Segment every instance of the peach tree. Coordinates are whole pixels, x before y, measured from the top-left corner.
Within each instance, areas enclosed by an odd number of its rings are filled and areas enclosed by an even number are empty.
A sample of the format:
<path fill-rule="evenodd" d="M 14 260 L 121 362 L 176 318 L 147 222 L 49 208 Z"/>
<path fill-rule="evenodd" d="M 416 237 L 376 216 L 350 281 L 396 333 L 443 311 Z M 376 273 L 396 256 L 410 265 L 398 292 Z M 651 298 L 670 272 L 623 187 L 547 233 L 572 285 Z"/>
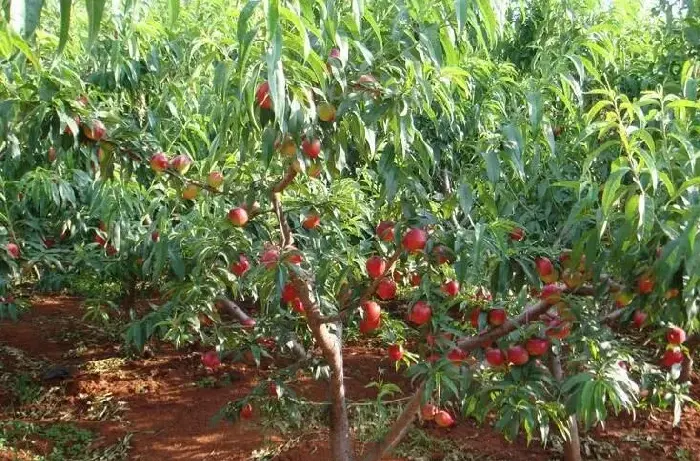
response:
<path fill-rule="evenodd" d="M 235 355 L 294 360 L 275 377 L 224 409 L 222 415 L 247 419 L 297 400 L 288 385 L 300 369 L 327 383 L 332 459 L 354 460 L 353 431 L 344 384 L 343 345 L 347 339 L 373 337 L 387 348 L 387 357 L 412 380 L 411 393 L 397 418 L 360 457 L 378 460 L 394 448 L 417 418 L 447 428 L 459 417 L 489 420 L 510 439 L 523 435 L 546 442 L 553 432 L 565 440 L 565 459 L 580 460 L 579 423 L 588 429 L 614 414 L 650 405 L 674 408 L 676 423 L 687 398 L 693 350 L 698 340 L 699 224 L 697 146 L 699 68 L 690 31 L 697 30 L 697 13 L 645 20 L 652 25 L 640 36 L 630 11 L 536 1 L 496 8 L 488 1 L 389 2 L 384 0 L 341 2 L 254 0 L 236 6 L 213 0 L 191 5 L 163 1 L 163 8 L 129 4 L 103 22 L 104 1 L 87 1 L 85 12 L 69 2 L 46 6 L 40 25 L 37 3 L 14 2 L 2 18 L 0 136 L 3 297 L 0 312 L 15 315 L 14 289 L 24 280 L 59 288 L 71 274 L 93 272 L 105 280 L 120 280 L 125 291 L 157 286 L 163 302 L 131 320 L 123 335 L 126 343 L 140 350 L 152 338 L 206 346 L 201 363 L 212 370 Z"/>

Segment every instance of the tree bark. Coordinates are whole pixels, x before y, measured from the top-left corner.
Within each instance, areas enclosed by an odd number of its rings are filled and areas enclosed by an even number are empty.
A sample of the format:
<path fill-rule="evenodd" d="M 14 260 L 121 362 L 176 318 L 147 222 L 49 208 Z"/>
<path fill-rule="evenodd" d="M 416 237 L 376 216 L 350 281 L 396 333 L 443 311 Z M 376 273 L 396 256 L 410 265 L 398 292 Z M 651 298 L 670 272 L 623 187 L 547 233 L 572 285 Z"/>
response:
<path fill-rule="evenodd" d="M 307 274 L 290 271 L 290 278 L 304 307 L 309 327 L 330 369 L 330 389 L 331 411 L 330 442 L 333 461 L 353 461 L 353 453 L 344 384 L 342 349 L 342 322 L 324 323 L 324 318 L 313 294 L 313 277 Z M 271 189 L 271 199 L 274 211 L 279 223 L 281 245 L 282 249 L 288 249 L 294 244 L 294 238 L 290 228 L 285 218 L 281 203 L 281 194 L 284 190 L 295 178 L 297 174 L 291 165 L 284 178 Z"/>
<path fill-rule="evenodd" d="M 696 347 L 700 342 L 700 334 L 696 334 L 689 337 L 684 345 L 688 348 L 688 354 L 684 356 L 684 359 L 681 365 L 681 371 L 679 377 L 679 382 L 690 382 L 692 378 L 692 374 L 694 362 L 692 357 Z"/>
<path fill-rule="evenodd" d="M 569 416 L 569 422 L 568 422 L 570 434 L 570 440 L 564 443 L 564 455 L 563 457 L 564 461 L 582 461 L 581 452 L 580 439 L 579 435 L 577 419 L 575 415 Z"/>
<path fill-rule="evenodd" d="M 350 434 L 350 425 L 347 410 L 347 404 L 345 394 L 342 349 L 342 323 L 324 323 L 319 307 L 312 294 L 311 282 L 303 280 L 297 274 L 290 274 L 298 295 L 305 307 L 308 323 L 314 337 L 320 347 L 324 357 L 330 368 L 330 389 L 331 411 L 330 442 L 333 461 L 353 461 L 353 452 Z"/>
<path fill-rule="evenodd" d="M 569 415 L 568 423 L 569 435 L 569 439 L 564 441 L 564 461 L 582 461 L 581 452 L 580 440 L 576 415 Z M 560 357 L 556 354 L 552 353 L 551 362 L 551 370 L 556 380 L 560 383 L 564 381 L 564 374 L 560 359 Z"/>

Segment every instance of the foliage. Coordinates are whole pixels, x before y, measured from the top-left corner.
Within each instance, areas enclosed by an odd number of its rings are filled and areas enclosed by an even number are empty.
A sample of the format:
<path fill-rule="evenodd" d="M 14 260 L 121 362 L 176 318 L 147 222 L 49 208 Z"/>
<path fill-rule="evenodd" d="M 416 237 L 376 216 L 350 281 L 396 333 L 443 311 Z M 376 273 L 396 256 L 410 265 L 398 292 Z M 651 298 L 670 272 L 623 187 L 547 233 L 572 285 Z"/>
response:
<path fill-rule="evenodd" d="M 0 254 L 3 296 L 32 274 L 52 288 L 92 273 L 126 292 L 156 286 L 163 300 L 144 313 L 132 308 L 124 339 L 138 351 L 152 338 L 209 345 L 225 358 L 250 352 L 257 362 L 299 342 L 309 351 L 318 341 L 306 319 L 280 302 L 286 284 L 312 273 L 312 294 L 324 316 L 345 316 L 346 338 L 357 338 L 362 319 L 357 308 L 368 285 L 365 261 L 371 256 L 396 257 L 399 284 L 416 272 L 423 278 L 417 288 L 400 287 L 401 309 L 408 312 L 417 301 L 429 302 L 433 314 L 427 325 L 415 329 L 398 315 L 382 314 L 381 341 L 420 345 L 426 333 L 454 335 L 431 347 L 408 351 L 404 362 L 413 381 L 426 383 L 425 397 L 481 421 L 494 414 L 497 428 L 513 439 L 520 432 L 546 440 L 552 427 L 567 436 L 566 418 L 573 413 L 588 427 L 605 420 L 609 412 L 634 411 L 647 384 L 672 388 L 676 408 L 688 399 L 677 383 L 679 365 L 666 374 L 653 365 L 643 347 L 600 324 L 617 295 L 609 292 L 610 280 L 623 294 L 637 292 L 619 316 L 623 325 L 644 312 L 644 327 L 661 351 L 666 327 L 679 326 L 691 335 L 700 331 L 700 250 L 699 114 L 698 4 L 676 12 L 664 1 L 650 12 L 632 0 L 605 6 L 587 1 L 524 0 L 501 5 L 487 1 L 267 1 L 229 2 L 212 0 L 190 4 L 167 2 L 118 4 L 107 14 L 104 2 L 46 4 L 40 22 L 36 2 L 14 2 L 0 29 L 0 245 L 18 244 L 22 255 Z M 567 293 L 556 315 L 570 317 L 572 336 L 553 341 L 551 352 L 565 359 L 565 378 L 559 381 L 541 361 L 497 370 L 441 359 L 461 341 L 488 328 L 488 312 L 502 307 L 511 318 L 522 312 L 544 284 L 534 259 L 548 256 L 561 278 L 592 286 L 591 300 Z M 214 303 L 223 293 L 249 307 L 257 322 L 252 329 L 224 319 Z M 495 341 L 500 349 L 546 333 L 546 321 L 532 319 Z M 396 250 L 409 227 L 427 228 L 431 238 L 418 256 Z M 148 162 L 158 152 L 192 158 L 190 171 L 153 171 Z M 296 247 L 279 248 L 281 262 L 269 268 L 259 262 L 263 254 L 284 239 L 289 226 Z M 375 238 L 375 226 L 384 219 L 397 222 L 394 242 Z M 103 306 L 114 297 L 105 292 L 91 301 L 89 315 L 108 322 Z M 243 228 L 231 224 L 226 213 L 240 205 L 251 219 Z M 437 287 L 450 278 L 464 287 L 455 298 L 447 297 Z M 283 177 L 292 178 L 279 194 L 284 214 L 280 221 L 272 189 Z M 319 139 L 322 147 L 318 160 L 303 152 L 303 140 Z M 253 265 L 239 277 L 230 269 L 243 254 Z M 320 379 L 331 374 L 321 362 L 304 368 Z M 271 110 L 262 106 L 258 86 L 267 81 Z M 223 185 L 206 185 L 211 172 L 223 173 Z M 304 219 L 320 215 L 320 228 L 306 229 Z M 248 402 L 247 397 L 224 411 L 234 415 Z M 462 316 L 482 308 L 473 326 Z M 649 292 L 637 288 L 642 279 L 654 282 Z M 21 17 L 14 9 L 17 3 L 30 6 Z M 304 259 L 299 266 L 288 260 L 299 252 Z M 334 121 L 324 115 L 330 103 L 335 111 Z M 105 137 L 95 137 L 100 122 L 106 129 Z M 262 340 L 280 345 L 274 353 Z M 472 354 L 482 364 L 484 350 Z M 667 406 L 670 397 L 653 400 Z"/>
<path fill-rule="evenodd" d="M 126 460 L 126 451 L 129 446 L 130 434 L 122 440 L 104 450 L 97 451 L 91 449 L 90 445 L 94 439 L 94 434 L 71 424 L 59 423 L 42 426 L 21 421 L 6 421 L 0 424 L 0 448 L 9 448 L 23 445 L 30 449 L 32 444 L 36 443 L 38 438 L 48 441 L 51 447 L 51 452 L 46 455 L 37 455 L 31 459 L 45 461 L 80 460 L 88 461 L 97 460 Z M 21 456 L 27 456 L 27 450 L 22 450 Z"/>

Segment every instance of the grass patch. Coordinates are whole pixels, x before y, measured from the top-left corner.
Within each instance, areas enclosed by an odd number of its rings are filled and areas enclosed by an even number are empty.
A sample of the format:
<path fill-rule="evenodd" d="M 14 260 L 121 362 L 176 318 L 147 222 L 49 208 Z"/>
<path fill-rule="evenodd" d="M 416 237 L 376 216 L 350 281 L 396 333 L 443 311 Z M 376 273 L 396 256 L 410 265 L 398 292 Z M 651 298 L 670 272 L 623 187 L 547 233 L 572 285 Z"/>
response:
<path fill-rule="evenodd" d="M 23 459 L 30 459 L 37 461 L 120 461 L 128 459 L 128 452 L 131 435 L 127 435 L 115 444 L 100 450 L 95 450 L 90 447 L 96 437 L 94 433 L 90 431 L 69 423 L 59 423 L 47 425 L 42 425 L 21 421 L 0 422 L 0 454 L 6 454 Z"/>

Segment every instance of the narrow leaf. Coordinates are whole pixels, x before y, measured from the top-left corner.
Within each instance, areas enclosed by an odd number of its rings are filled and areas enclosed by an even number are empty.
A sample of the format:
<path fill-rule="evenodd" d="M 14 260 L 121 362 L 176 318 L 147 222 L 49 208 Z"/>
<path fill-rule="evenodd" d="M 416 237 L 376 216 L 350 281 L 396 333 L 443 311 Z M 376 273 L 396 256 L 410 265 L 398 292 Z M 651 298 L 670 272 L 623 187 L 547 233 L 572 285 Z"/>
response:
<path fill-rule="evenodd" d="M 9 22 L 11 29 L 26 39 L 32 37 L 39 23 L 41 11 L 43 7 L 43 0 L 12 0 L 10 4 Z"/>
<path fill-rule="evenodd" d="M 61 54 L 67 43 L 69 36 L 70 22 L 71 16 L 72 0 L 60 0 L 60 21 L 59 42 L 57 50 L 57 55 Z"/>
<path fill-rule="evenodd" d="M 86 0 L 86 8 L 88 16 L 88 34 L 87 49 L 91 48 L 98 34 L 104 10 L 105 0 Z"/>

